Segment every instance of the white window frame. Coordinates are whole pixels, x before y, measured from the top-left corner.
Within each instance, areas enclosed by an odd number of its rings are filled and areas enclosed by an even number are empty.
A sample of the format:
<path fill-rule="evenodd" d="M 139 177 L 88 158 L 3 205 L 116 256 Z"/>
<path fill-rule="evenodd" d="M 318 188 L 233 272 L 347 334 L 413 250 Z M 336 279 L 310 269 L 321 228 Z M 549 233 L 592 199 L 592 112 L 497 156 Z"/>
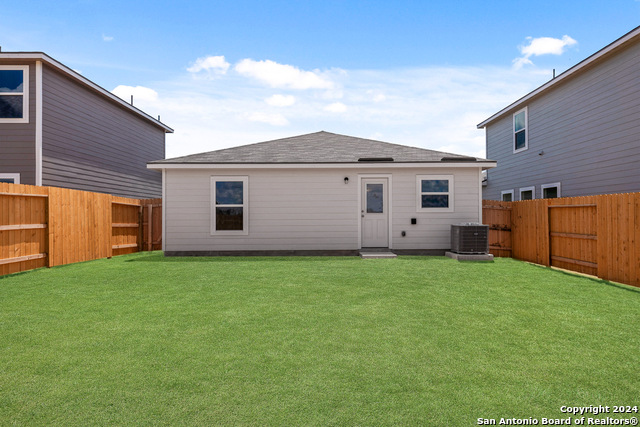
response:
<path fill-rule="evenodd" d="M 523 151 L 528 150 L 528 138 L 529 134 L 528 127 L 528 107 L 523 107 L 525 108 L 519 110 L 512 115 L 512 137 L 511 141 L 512 145 L 513 153 L 518 153 Z M 525 142 L 524 147 L 520 148 L 521 149 L 516 149 L 515 138 L 516 133 L 515 124 L 515 116 L 523 112 L 524 112 L 525 118 L 525 124 L 524 128 L 525 136 Z"/>
<path fill-rule="evenodd" d="M 20 173 L 0 173 L 0 179 L 12 179 L 15 181 L 12 183 L 16 184 L 20 184 Z"/>
<path fill-rule="evenodd" d="M 510 194 L 511 196 L 511 201 L 515 201 L 514 195 L 515 193 L 513 189 L 509 190 L 507 190 L 501 191 L 501 196 L 500 201 L 504 201 L 504 197 L 502 197 L 506 194 Z"/>
<path fill-rule="evenodd" d="M 523 200 L 522 197 L 522 193 L 526 191 L 531 191 L 532 193 L 532 200 L 535 200 L 536 198 L 535 186 L 531 186 L 529 187 L 520 188 L 519 191 L 519 197 L 521 201 Z"/>
<path fill-rule="evenodd" d="M 541 185 L 541 198 L 544 198 L 544 191 L 546 188 L 550 188 L 557 187 L 557 198 L 561 198 L 562 197 L 561 192 L 561 185 L 560 181 L 555 183 L 545 184 Z"/>
<path fill-rule="evenodd" d="M 210 180 L 211 184 L 210 192 L 211 198 L 211 216 L 210 231 L 211 235 L 248 235 L 249 231 L 249 178 L 248 176 L 211 176 Z M 216 205 L 216 182 L 220 182 L 222 181 L 239 181 L 243 182 L 243 201 L 242 205 Z M 221 206 L 232 207 L 243 207 L 243 230 L 216 230 L 216 207 L 223 207 Z"/>
<path fill-rule="evenodd" d="M 455 186 L 454 179 L 454 175 L 416 175 L 416 212 L 454 212 L 454 190 Z M 449 195 L 449 206 L 446 208 L 436 208 L 422 207 L 422 195 Z M 422 180 L 449 180 L 448 192 L 422 192 Z"/>
<path fill-rule="evenodd" d="M 29 123 L 29 65 L 0 65 L 0 70 L 8 70 L 12 71 L 19 70 L 23 71 L 23 92 L 0 92 L 0 95 L 7 95 L 14 96 L 23 95 L 23 118 L 0 118 L 0 123 Z"/>

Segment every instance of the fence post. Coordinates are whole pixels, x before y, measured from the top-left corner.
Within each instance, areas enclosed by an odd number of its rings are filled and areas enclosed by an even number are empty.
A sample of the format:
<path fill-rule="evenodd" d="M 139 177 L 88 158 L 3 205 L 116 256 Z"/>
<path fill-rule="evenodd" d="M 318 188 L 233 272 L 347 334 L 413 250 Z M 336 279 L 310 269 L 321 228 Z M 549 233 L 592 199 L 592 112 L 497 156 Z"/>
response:
<path fill-rule="evenodd" d="M 48 229 L 47 250 L 47 266 L 51 267 L 55 266 L 56 232 L 56 222 L 58 219 L 53 212 L 57 202 L 55 198 L 55 191 L 52 191 L 52 187 L 48 187 L 47 208 L 47 225 Z"/>
<path fill-rule="evenodd" d="M 549 204 L 545 202 L 546 232 L 546 238 L 547 254 L 546 261 L 549 268 L 552 264 L 552 259 L 551 236 L 551 226 L 550 228 L 551 222 Z"/>
<path fill-rule="evenodd" d="M 115 196 L 111 196 L 108 205 L 109 203 L 108 213 L 109 211 L 109 217 L 110 231 L 107 242 L 108 247 L 107 250 L 107 259 L 111 259 L 113 255 L 113 210 L 114 204 L 113 205 L 114 197 Z"/>
<path fill-rule="evenodd" d="M 144 248 L 143 245 L 143 206 L 139 200 L 140 205 L 138 211 L 138 248 L 137 246 L 138 252 L 142 252 Z"/>
<path fill-rule="evenodd" d="M 153 242 L 153 228 L 152 224 L 153 218 L 153 204 L 149 204 L 147 205 L 148 211 L 148 225 L 147 223 L 148 231 L 148 240 L 147 249 L 148 251 L 152 251 L 153 247 L 152 248 Z"/>

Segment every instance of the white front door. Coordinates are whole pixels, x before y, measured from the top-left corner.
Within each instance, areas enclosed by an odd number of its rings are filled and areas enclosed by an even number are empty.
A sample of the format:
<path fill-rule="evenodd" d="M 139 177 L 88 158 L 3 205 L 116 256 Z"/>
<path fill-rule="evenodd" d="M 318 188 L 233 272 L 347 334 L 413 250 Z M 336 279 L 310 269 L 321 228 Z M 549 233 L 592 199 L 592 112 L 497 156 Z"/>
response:
<path fill-rule="evenodd" d="M 361 221 L 362 219 L 362 240 L 361 245 L 363 248 L 374 247 L 389 247 L 389 228 L 387 178 L 367 178 L 362 180 Z"/>

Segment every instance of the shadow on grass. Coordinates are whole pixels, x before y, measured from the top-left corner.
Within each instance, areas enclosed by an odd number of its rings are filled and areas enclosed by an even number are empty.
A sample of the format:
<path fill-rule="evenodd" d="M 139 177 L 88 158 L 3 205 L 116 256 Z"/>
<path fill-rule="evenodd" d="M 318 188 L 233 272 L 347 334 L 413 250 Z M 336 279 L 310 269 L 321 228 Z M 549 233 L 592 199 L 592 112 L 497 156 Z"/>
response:
<path fill-rule="evenodd" d="M 167 257 L 160 253 L 148 254 L 150 255 L 136 256 L 135 258 L 124 261 L 125 262 L 172 263 L 202 263 L 239 261 L 246 262 L 270 262 L 274 261 L 299 262 L 321 262 L 341 260 L 353 262 L 377 262 L 381 261 L 392 262 L 397 260 L 422 258 L 425 260 L 442 260 L 446 257 L 426 256 L 401 256 L 396 259 L 372 260 L 364 260 L 357 256 L 311 256 L 289 255 L 267 256 L 171 256 Z"/>
<path fill-rule="evenodd" d="M 640 295 L 640 288 L 630 285 L 622 284 L 624 283 L 613 282 L 606 280 L 587 277 L 579 276 L 596 283 L 602 284 L 613 287 L 618 289 L 628 291 Z M 562 274 L 571 276 L 575 277 L 576 276 L 568 272 L 561 272 Z"/>
<path fill-rule="evenodd" d="M 23 271 L 19 272 L 11 273 L 4 275 L 0 275 L 0 280 L 18 277 L 19 276 L 26 275 L 37 271 L 41 271 L 46 269 L 48 267 L 39 267 L 39 268 L 28 270 Z"/>
<path fill-rule="evenodd" d="M 532 266 L 555 272 L 566 276 L 573 277 L 579 277 L 594 283 L 601 284 L 612 287 L 622 290 L 628 291 L 632 293 L 640 295 L 640 287 L 634 287 L 634 286 L 616 282 L 614 282 L 573 272 L 541 265 L 530 263 Z"/>
<path fill-rule="evenodd" d="M 361 260 L 356 256 L 176 256 L 166 257 L 162 255 L 150 255 L 146 256 L 140 256 L 123 262 L 173 263 L 195 263 L 228 262 L 234 261 L 251 262 L 270 262 L 274 261 L 301 262 L 308 262 L 312 261 L 317 262 L 321 262 L 329 260 Z"/>

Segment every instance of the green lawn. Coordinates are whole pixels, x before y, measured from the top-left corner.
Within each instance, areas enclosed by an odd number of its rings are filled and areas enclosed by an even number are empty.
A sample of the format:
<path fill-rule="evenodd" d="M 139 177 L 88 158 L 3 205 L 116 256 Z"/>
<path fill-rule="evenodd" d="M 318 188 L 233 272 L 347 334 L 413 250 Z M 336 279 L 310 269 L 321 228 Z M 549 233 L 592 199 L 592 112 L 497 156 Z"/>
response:
<path fill-rule="evenodd" d="M 491 263 L 462 263 L 441 257 L 401 257 L 391 260 L 363 260 L 354 257 L 228 258 L 165 258 L 157 251 L 17 274 L 0 279 L 0 425 L 147 425 L 170 424 L 203 425 L 476 425 L 477 418 L 524 417 L 567 418 L 560 410 L 561 405 L 640 405 L 640 290 L 504 259 Z"/>

